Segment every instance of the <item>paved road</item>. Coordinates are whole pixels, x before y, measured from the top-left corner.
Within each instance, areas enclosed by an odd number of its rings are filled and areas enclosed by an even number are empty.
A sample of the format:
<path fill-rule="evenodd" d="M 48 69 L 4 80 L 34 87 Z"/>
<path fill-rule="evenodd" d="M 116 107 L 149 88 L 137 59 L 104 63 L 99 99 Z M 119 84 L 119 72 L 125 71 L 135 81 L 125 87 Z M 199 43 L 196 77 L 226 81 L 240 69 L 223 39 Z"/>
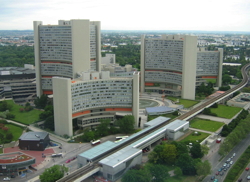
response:
<path fill-rule="evenodd" d="M 236 162 L 241 155 L 246 149 L 249 145 L 250 141 L 250 133 L 245 139 L 240 142 L 237 146 L 233 148 L 233 150 L 228 153 L 220 162 L 220 156 L 217 151 L 218 151 L 218 147 L 215 148 L 213 152 L 214 154 L 209 157 L 208 159 L 210 162 L 212 166 L 212 171 L 211 175 L 209 175 L 202 181 L 205 182 L 211 182 L 211 176 L 215 176 L 215 174 L 218 170 L 218 169 L 222 167 L 226 160 L 230 157 L 232 157 L 233 153 L 236 153 L 236 156 L 232 159 L 234 163 L 233 164 L 234 166 L 235 160 Z M 223 181 L 228 171 L 229 170 L 225 171 L 223 176 L 216 176 L 217 179 L 221 182 Z"/>

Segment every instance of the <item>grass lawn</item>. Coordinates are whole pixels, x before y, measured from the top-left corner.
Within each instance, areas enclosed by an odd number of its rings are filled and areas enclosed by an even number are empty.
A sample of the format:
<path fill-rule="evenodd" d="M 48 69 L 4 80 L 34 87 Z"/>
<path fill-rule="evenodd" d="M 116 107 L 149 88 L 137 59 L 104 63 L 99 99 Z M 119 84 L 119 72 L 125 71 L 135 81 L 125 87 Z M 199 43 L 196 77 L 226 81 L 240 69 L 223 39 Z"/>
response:
<path fill-rule="evenodd" d="M 242 108 L 234 107 L 223 105 L 218 105 L 218 108 L 212 108 L 210 107 L 211 112 L 217 114 L 218 118 L 219 117 L 230 119 L 234 116 L 240 111 L 242 110 Z"/>
<path fill-rule="evenodd" d="M 179 103 L 176 104 L 180 105 L 183 105 L 185 107 L 183 108 L 188 108 L 200 102 L 197 101 L 184 99 L 174 97 L 170 97 L 168 96 L 165 98 L 171 100 L 175 102 L 178 100 L 176 99 L 179 99 Z"/>
<path fill-rule="evenodd" d="M 9 104 L 12 104 L 13 106 L 10 112 L 11 113 L 15 115 L 14 121 L 18 121 L 25 124 L 29 124 L 34 123 L 34 122 L 39 120 L 39 114 L 43 112 L 44 111 L 36 110 L 34 108 L 34 110 L 27 112 L 23 111 L 25 112 L 20 112 L 19 109 L 24 107 L 14 103 L 13 100 L 7 100 L 8 105 Z"/>
<path fill-rule="evenodd" d="M 23 129 L 24 128 L 20 127 L 10 124 L 6 124 L 4 125 L 10 129 L 8 131 L 12 133 L 13 137 L 13 141 L 17 141 L 22 134 L 23 130 Z M 5 132 L 4 131 L 0 129 L 0 133 L 3 133 L 5 136 Z"/>
<path fill-rule="evenodd" d="M 196 118 L 190 121 L 190 127 L 200 129 L 202 130 L 214 132 L 218 130 L 218 129 L 224 125 L 225 124 L 221 122 L 211 121 L 213 120 L 208 120 Z"/>
<path fill-rule="evenodd" d="M 190 143 L 191 142 L 192 143 L 196 141 L 197 139 L 199 142 L 199 143 L 209 136 L 209 134 L 207 133 L 198 132 L 201 134 L 199 135 L 191 135 L 195 132 L 192 132 L 192 133 L 182 140 L 181 141 L 181 142 Z"/>
<path fill-rule="evenodd" d="M 216 83 L 216 79 L 204 79 L 208 82 L 210 82 L 214 84 Z"/>

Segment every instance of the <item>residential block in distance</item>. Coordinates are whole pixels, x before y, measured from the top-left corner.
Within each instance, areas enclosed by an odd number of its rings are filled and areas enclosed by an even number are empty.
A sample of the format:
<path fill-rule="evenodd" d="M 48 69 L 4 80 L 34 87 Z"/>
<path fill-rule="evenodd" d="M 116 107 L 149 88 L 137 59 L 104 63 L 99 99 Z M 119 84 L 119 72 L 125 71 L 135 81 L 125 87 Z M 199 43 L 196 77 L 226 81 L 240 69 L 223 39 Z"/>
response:
<path fill-rule="evenodd" d="M 139 126 L 139 75 L 136 71 L 132 77 L 128 78 L 123 78 L 119 77 L 111 79 L 109 71 L 104 71 L 100 72 L 79 72 L 78 77 L 72 80 L 69 78 L 57 77 L 53 77 L 53 96 L 55 128 L 55 133 L 59 135 L 67 134 L 69 136 L 73 136 L 72 119 L 77 118 L 78 127 L 86 127 L 100 124 L 100 119 L 109 119 L 113 122 L 116 115 L 123 116 L 129 114 L 134 116 L 135 120 L 135 126 Z"/>
<path fill-rule="evenodd" d="M 212 51 L 197 50 L 197 37 L 188 35 L 163 35 L 159 38 L 147 38 L 142 34 L 141 41 L 141 92 L 157 92 L 172 96 L 180 96 L 185 99 L 195 100 L 195 91 L 197 84 L 207 78 L 217 78 L 217 85 L 221 85 L 222 62 L 223 54 L 223 48 L 216 52 Z"/>
<path fill-rule="evenodd" d="M 80 71 L 99 71 L 101 66 L 101 56 L 100 21 L 91 21 L 84 19 L 67 20 L 59 20 L 57 25 L 43 25 L 42 21 L 33 21 L 34 33 L 35 61 L 36 72 L 36 76 L 37 96 L 41 96 L 43 94 L 53 94 L 52 83 L 52 76 L 58 76 L 72 79 L 76 78 L 76 73 Z"/>

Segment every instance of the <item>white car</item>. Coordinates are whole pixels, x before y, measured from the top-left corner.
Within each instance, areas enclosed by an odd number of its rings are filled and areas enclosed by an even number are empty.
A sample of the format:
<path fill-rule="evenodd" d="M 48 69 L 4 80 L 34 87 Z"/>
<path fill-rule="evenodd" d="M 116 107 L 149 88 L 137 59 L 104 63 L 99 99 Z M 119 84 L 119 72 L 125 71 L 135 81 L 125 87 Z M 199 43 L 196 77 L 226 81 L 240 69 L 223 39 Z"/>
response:
<path fill-rule="evenodd" d="M 4 179 L 3 177 L 3 181 L 10 181 L 10 178 L 9 177 L 5 177 Z"/>
<path fill-rule="evenodd" d="M 250 180 L 250 176 L 247 176 L 247 180 Z"/>
<path fill-rule="evenodd" d="M 235 152 L 233 155 L 233 158 L 236 154 Z"/>
<path fill-rule="evenodd" d="M 231 166 L 233 163 L 233 161 L 230 161 Z"/>

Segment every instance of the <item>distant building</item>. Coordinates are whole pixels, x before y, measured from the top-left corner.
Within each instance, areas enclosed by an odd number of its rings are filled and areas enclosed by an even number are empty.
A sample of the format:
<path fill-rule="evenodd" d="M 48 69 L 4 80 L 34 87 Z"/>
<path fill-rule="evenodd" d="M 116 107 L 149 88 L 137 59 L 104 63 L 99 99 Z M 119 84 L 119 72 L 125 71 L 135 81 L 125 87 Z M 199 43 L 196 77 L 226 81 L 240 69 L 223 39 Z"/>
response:
<path fill-rule="evenodd" d="M 27 102 L 34 99 L 36 95 L 35 71 L 35 70 L 33 65 L 31 65 L 25 64 L 24 68 L 18 67 L 0 67 L 0 99 L 8 99 L 12 98 L 16 102 Z"/>
<path fill-rule="evenodd" d="M 35 160 L 37 160 L 33 157 L 28 155 L 21 152 L 12 152 L 14 153 L 0 154 L 0 175 L 3 176 L 9 176 L 13 175 L 16 176 L 20 175 L 24 172 L 28 172 L 27 171 L 31 165 L 35 164 Z"/>
<path fill-rule="evenodd" d="M 205 51 L 201 49 L 197 51 L 197 36 L 179 35 L 163 35 L 159 38 L 147 38 L 143 35 L 141 39 L 141 92 L 155 92 L 164 93 L 167 95 L 176 96 L 180 96 L 185 99 L 195 100 L 195 91 L 196 85 L 208 78 L 217 78 L 217 85 L 221 85 L 222 64 L 223 58 L 223 49 L 219 49 L 219 51 Z"/>
<path fill-rule="evenodd" d="M 107 65 L 102 65 L 102 66 L 101 70 L 104 71 L 109 71 L 110 73 L 110 77 L 133 77 L 134 73 L 137 72 L 137 69 L 132 67 L 132 65 L 126 64 L 125 66 L 121 66 L 118 64 L 105 64 Z"/>
<path fill-rule="evenodd" d="M 100 21 L 91 21 L 84 19 L 76 19 L 74 20 L 59 20 L 57 25 L 43 25 L 41 21 L 34 21 L 34 34 L 35 56 L 36 75 L 37 91 L 37 96 L 39 97 L 43 94 L 53 94 L 52 83 L 52 76 L 58 76 L 72 79 L 76 78 L 76 73 L 80 71 L 100 71 L 101 63 L 101 56 Z"/>
<path fill-rule="evenodd" d="M 40 151 L 44 151 L 47 146 L 49 145 L 50 141 L 49 134 L 46 132 L 28 132 L 23 134 L 22 134 L 19 139 L 19 148 L 23 150 L 31 150 Z"/>
<path fill-rule="evenodd" d="M 232 100 L 227 101 L 227 105 L 230 106 L 244 108 L 246 110 L 250 108 L 250 93 L 240 93 L 240 94 L 231 99 Z"/>
<path fill-rule="evenodd" d="M 106 54 L 104 58 L 103 56 L 101 59 L 101 63 L 105 65 L 110 64 L 115 64 L 116 63 L 116 59 L 115 54 Z"/>

